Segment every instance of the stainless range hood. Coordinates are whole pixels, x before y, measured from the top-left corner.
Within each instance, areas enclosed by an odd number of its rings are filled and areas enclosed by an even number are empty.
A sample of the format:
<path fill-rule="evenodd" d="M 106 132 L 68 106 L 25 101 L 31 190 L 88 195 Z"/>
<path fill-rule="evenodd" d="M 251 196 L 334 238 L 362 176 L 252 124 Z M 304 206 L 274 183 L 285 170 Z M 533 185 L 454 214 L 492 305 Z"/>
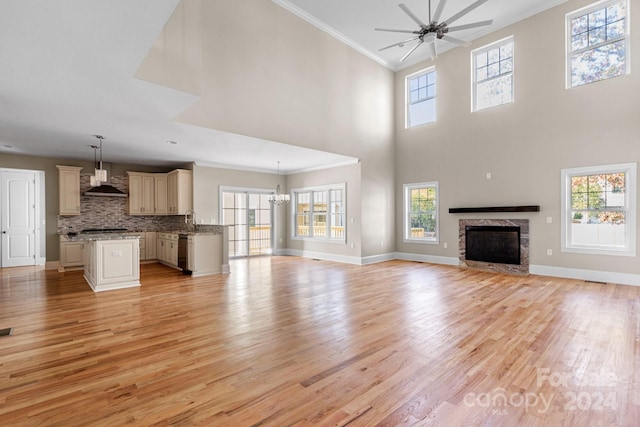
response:
<path fill-rule="evenodd" d="M 110 185 L 106 184 L 99 185 L 101 186 L 91 188 L 84 193 L 85 196 L 92 196 L 113 197 L 128 197 L 128 195 L 120 190 Z"/>

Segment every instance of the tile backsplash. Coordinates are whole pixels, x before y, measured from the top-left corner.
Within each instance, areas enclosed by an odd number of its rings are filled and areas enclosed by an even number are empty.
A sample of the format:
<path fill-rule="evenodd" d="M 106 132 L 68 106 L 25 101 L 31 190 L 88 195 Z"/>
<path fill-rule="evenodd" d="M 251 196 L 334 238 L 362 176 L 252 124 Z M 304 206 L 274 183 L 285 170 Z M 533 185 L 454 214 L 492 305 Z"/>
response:
<path fill-rule="evenodd" d="M 186 229 L 183 215 L 161 216 L 128 216 L 128 197 L 118 197 L 84 196 L 84 192 L 90 189 L 90 174 L 85 173 L 80 176 L 81 206 L 81 216 L 57 216 L 57 232 L 63 234 L 70 232 L 78 232 L 88 228 L 125 228 L 131 231 L 169 231 Z M 128 176 L 109 176 L 109 184 L 128 194 Z"/>

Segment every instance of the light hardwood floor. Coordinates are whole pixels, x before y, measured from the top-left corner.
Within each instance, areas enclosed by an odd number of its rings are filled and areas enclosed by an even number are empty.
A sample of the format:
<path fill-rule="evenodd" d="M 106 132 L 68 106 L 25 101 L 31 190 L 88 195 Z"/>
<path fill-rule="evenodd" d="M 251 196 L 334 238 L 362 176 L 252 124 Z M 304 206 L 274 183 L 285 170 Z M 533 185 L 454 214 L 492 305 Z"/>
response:
<path fill-rule="evenodd" d="M 637 426 L 640 421 L 640 288 L 536 276 L 519 277 L 395 260 L 365 267 L 292 257 L 264 257 L 232 261 L 232 274 L 193 278 L 158 264 L 142 265 L 141 287 L 94 294 L 78 272 L 63 273 L 26 268 L 0 270 L 0 328 L 14 327 L 13 336 L 0 337 L 0 426 L 247 425 L 300 426 L 322 425 L 553 426 Z"/>

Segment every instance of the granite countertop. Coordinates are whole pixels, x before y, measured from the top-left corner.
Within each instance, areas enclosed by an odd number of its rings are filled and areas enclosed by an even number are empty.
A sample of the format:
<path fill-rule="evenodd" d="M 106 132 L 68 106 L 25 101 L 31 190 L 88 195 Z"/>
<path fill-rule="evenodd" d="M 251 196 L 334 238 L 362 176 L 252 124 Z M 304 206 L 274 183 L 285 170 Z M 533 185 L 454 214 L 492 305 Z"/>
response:
<path fill-rule="evenodd" d="M 141 237 L 138 235 L 126 233 L 97 233 L 95 234 L 87 234 L 65 235 L 69 241 L 80 241 L 103 240 L 113 240 L 134 239 L 138 239 Z"/>
<path fill-rule="evenodd" d="M 189 235 L 209 235 L 222 234 L 224 229 L 225 225 L 197 224 L 195 227 L 192 226 L 187 229 L 159 230 L 129 230 L 120 232 L 102 233 L 86 233 L 80 232 L 74 233 L 73 230 L 66 230 L 58 234 L 66 237 L 67 241 L 105 240 L 125 239 L 140 238 L 142 233 L 149 232 Z"/>

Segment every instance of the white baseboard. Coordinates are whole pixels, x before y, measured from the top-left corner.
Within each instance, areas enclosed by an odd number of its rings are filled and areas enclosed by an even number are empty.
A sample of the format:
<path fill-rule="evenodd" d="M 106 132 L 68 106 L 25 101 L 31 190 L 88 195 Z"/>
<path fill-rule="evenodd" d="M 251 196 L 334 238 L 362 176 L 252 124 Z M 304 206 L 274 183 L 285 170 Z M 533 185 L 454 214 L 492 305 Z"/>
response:
<path fill-rule="evenodd" d="M 459 266 L 459 259 L 456 257 L 450 257 L 398 252 L 365 257 L 351 257 L 317 252 L 293 250 L 294 249 L 285 249 L 278 251 L 278 255 L 290 255 L 360 265 L 372 264 L 396 259 L 401 260 L 430 263 L 454 266 Z M 531 274 L 564 278 L 628 285 L 640 286 L 640 275 L 635 274 L 557 267 L 531 264 L 529 268 Z"/>
<path fill-rule="evenodd" d="M 388 254 L 383 254 L 371 256 L 363 257 L 361 258 L 360 265 L 365 265 L 397 259 L 396 254 L 394 253 L 386 253 Z"/>
<path fill-rule="evenodd" d="M 409 253 L 405 253 L 395 252 L 395 259 L 411 261 L 432 263 L 439 264 L 455 266 L 459 266 L 459 259 L 455 257 L 449 257 L 428 255 L 420 254 Z"/>
<path fill-rule="evenodd" d="M 292 249 L 286 249 L 277 252 L 281 255 L 299 256 L 306 258 L 318 259 L 328 261 L 332 261 L 360 265 L 362 264 L 362 259 L 358 257 L 339 255 L 321 252 L 316 252 Z"/>
<path fill-rule="evenodd" d="M 636 274 L 623 273 L 591 270 L 570 268 L 539 265 L 530 265 L 529 269 L 531 274 L 574 279 L 610 283 L 636 286 L 640 286 L 640 275 Z"/>

